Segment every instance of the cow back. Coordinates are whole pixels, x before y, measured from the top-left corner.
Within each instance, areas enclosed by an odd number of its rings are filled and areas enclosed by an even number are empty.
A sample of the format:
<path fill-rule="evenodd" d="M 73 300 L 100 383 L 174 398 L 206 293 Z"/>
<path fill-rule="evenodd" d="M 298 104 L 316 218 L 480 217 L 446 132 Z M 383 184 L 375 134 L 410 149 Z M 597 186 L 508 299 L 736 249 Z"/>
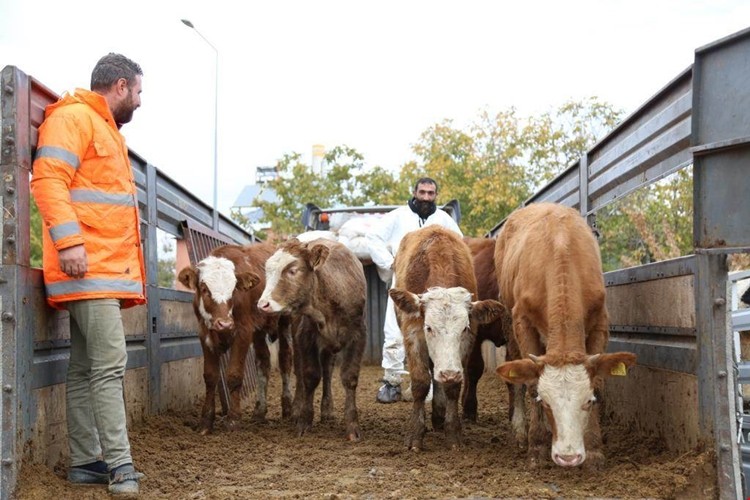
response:
<path fill-rule="evenodd" d="M 325 263 L 316 270 L 318 278 L 320 299 L 335 304 L 334 310 L 347 311 L 358 315 L 363 312 L 366 299 L 366 280 L 362 264 L 355 254 L 343 244 L 327 239 L 318 239 L 308 243 L 309 248 L 317 244 L 329 247 L 329 253 Z"/>
<path fill-rule="evenodd" d="M 413 293 L 421 294 L 432 287 L 463 287 L 470 291 L 475 301 L 477 297 L 477 284 L 473 269 L 471 253 L 466 243 L 454 232 L 440 226 L 430 225 L 419 230 L 408 233 L 402 240 L 394 261 L 394 267 L 397 286 Z"/>
<path fill-rule="evenodd" d="M 552 203 L 535 203 L 514 212 L 507 220 L 498 237 L 495 250 L 496 275 L 502 300 L 509 310 L 521 303 L 524 310 L 528 313 L 536 312 L 538 326 L 545 330 L 547 322 L 553 328 L 558 316 L 583 319 L 589 310 L 604 306 L 605 292 L 598 244 L 591 230 L 581 215 L 575 209 Z"/>

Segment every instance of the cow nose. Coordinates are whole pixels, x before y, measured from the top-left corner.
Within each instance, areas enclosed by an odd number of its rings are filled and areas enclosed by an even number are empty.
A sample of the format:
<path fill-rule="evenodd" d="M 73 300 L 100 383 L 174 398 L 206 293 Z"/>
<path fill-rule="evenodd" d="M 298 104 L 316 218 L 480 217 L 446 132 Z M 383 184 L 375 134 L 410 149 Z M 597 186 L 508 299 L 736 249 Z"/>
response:
<path fill-rule="evenodd" d="M 441 382 L 444 383 L 461 383 L 463 378 L 462 372 L 457 370 L 443 370 L 439 372 L 437 379 Z"/>
<path fill-rule="evenodd" d="M 233 327 L 233 321 L 230 317 L 225 319 L 217 319 L 214 324 L 216 330 L 220 331 L 227 330 Z"/>
<path fill-rule="evenodd" d="M 270 302 L 268 301 L 260 300 L 258 303 L 258 307 L 261 311 L 268 312 L 270 311 Z"/>
<path fill-rule="evenodd" d="M 583 462 L 583 456 L 580 454 L 569 455 L 565 455 L 555 454 L 553 457 L 554 462 L 561 466 L 566 467 L 573 467 L 578 465 Z"/>

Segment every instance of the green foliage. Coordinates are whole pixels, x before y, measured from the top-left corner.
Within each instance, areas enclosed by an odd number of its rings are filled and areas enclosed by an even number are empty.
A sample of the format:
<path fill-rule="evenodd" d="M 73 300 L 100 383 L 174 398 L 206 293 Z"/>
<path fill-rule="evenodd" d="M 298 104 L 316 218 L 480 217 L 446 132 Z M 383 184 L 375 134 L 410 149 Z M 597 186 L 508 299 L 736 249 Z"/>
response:
<path fill-rule="evenodd" d="M 31 197 L 30 202 L 30 266 L 32 267 L 41 268 L 43 264 L 42 255 L 42 219 L 37 205 L 33 197 Z"/>
<path fill-rule="evenodd" d="M 525 119 L 518 118 L 515 108 L 492 115 L 485 111 L 465 130 L 455 129 L 450 119 L 426 129 L 413 149 L 420 162 L 404 165 L 400 177 L 415 178 L 424 173 L 441 182 L 440 200 L 458 199 L 462 209 L 461 227 L 465 234 L 478 236 L 485 233 L 506 217 L 537 189 L 560 173 L 575 161 L 616 123 L 621 114 L 609 105 L 592 98 L 580 102 L 567 102 L 556 111 Z"/>
<path fill-rule="evenodd" d="M 264 222 L 271 222 L 275 235 L 282 237 L 298 234 L 302 229 L 300 219 L 305 203 L 312 203 L 322 208 L 342 206 L 362 206 L 366 204 L 392 204 L 405 202 L 407 191 L 393 174 L 379 167 L 369 170 L 363 168 L 363 156 L 353 148 L 338 145 L 325 155 L 327 173 L 324 177 L 313 171 L 311 166 L 300 161 L 300 155 L 296 153 L 284 155 L 277 165 L 281 176 L 269 182 L 268 186 L 275 189 L 279 202 L 273 203 L 257 199 L 253 203 L 264 210 Z M 238 224 L 248 227 L 248 220 L 237 212 L 231 215 Z"/>
<path fill-rule="evenodd" d="M 641 189 L 606 207 L 597 213 L 597 225 L 601 232 L 600 245 L 604 270 L 607 271 L 674 258 L 692 253 L 693 208 L 692 191 L 693 187 L 692 168 L 685 168 L 647 188 Z"/>
<path fill-rule="evenodd" d="M 157 262 L 157 280 L 158 286 L 166 288 L 175 288 L 176 266 L 176 259 L 172 256 L 174 247 L 171 241 L 164 241 L 162 244 L 162 254 L 169 256 L 167 257 L 160 255 Z"/>
<path fill-rule="evenodd" d="M 444 120 L 429 127 L 420 135 L 413 147 L 416 160 L 402 164 L 397 176 L 381 167 L 364 170 L 364 158 L 354 149 L 346 146 L 335 147 L 325 156 L 329 173 L 322 177 L 301 161 L 298 154 L 286 155 L 277 163 L 282 176 L 271 183 L 280 200 L 278 204 L 255 200 L 280 237 L 296 234 L 301 230 L 300 218 L 304 203 L 311 202 L 321 207 L 404 204 L 415 181 L 422 176 L 435 177 L 440 187 L 438 203 L 443 204 L 455 198 L 460 202 L 462 215 L 461 228 L 466 235 L 481 236 L 498 224 L 531 195 L 577 161 L 622 118 L 622 112 L 594 97 L 578 101 L 569 101 L 553 111 L 523 118 L 513 108 L 493 114 L 483 110 L 468 127 L 456 127 L 452 120 Z M 684 169 L 671 177 L 630 195 L 600 211 L 597 216 L 604 269 L 608 270 L 680 256 L 692 252 L 692 177 L 689 169 Z M 247 228 L 247 220 L 240 214 L 232 214 L 235 220 Z"/>

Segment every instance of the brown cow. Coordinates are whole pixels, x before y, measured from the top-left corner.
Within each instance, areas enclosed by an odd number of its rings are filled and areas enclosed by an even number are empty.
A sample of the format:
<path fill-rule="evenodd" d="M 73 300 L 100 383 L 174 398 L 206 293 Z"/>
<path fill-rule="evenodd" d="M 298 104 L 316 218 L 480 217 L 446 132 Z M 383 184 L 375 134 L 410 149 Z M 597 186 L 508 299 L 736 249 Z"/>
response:
<path fill-rule="evenodd" d="M 259 309 L 268 313 L 290 313 L 296 322 L 293 329 L 296 384 L 293 414 L 300 436 L 312 428 L 314 414 L 313 403 L 314 393 L 323 376 L 323 391 L 321 405 L 321 421 L 332 420 L 333 405 L 331 384 L 334 356 L 340 351 L 342 355 L 340 370 L 341 381 L 346 393 L 344 416 L 348 440 L 357 441 L 361 438 L 356 401 L 356 391 L 366 339 L 365 308 L 366 296 L 366 282 L 362 265 L 353 252 L 340 243 L 325 239 L 319 239 L 304 243 L 292 238 L 282 245 L 266 264 L 266 285 L 258 304 Z"/>
<path fill-rule="evenodd" d="M 517 345 L 512 338 L 512 326 L 509 314 L 504 309 L 500 317 L 488 324 L 482 324 L 478 327 L 476 341 L 470 355 L 466 370 L 462 397 L 463 419 L 476 422 L 478 413 L 477 386 L 486 366 L 482 354 L 482 342 L 491 341 L 497 347 L 506 345 L 509 360 L 519 358 Z M 487 238 L 466 237 L 462 238 L 472 252 L 474 273 L 477 283 L 477 296 L 479 300 L 498 299 L 499 295 L 499 290 L 495 272 L 494 255 L 495 239 Z M 519 415 L 514 410 L 519 404 L 523 404 L 525 393 L 525 386 L 521 384 L 507 384 L 509 395 L 509 419 L 519 418 L 523 416 L 523 411 Z"/>
<path fill-rule="evenodd" d="M 394 263 L 395 277 L 398 288 L 391 289 L 389 293 L 395 304 L 398 322 L 403 335 L 413 394 L 413 409 L 406 437 L 406 447 L 415 450 L 422 450 L 425 430 L 425 400 L 434 374 L 434 389 L 432 421 L 434 429 L 444 428 L 448 446 L 455 449 L 462 444 L 462 429 L 458 411 L 458 403 L 463 375 L 475 338 L 478 324 L 489 323 L 500 315 L 502 307 L 496 300 L 475 301 L 477 289 L 469 248 L 455 232 L 439 226 L 431 225 L 407 234 L 401 241 Z"/>
<path fill-rule="evenodd" d="M 206 392 L 199 427 L 201 434 L 208 434 L 212 431 L 215 418 L 215 391 L 219 376 L 220 356 L 231 348 L 230 359 L 226 376 L 230 398 L 226 426 L 231 430 L 236 427 L 241 417 L 240 398 L 247 353 L 251 342 L 254 346 L 258 371 L 257 399 L 253 414 L 254 420 L 264 420 L 267 410 L 267 386 L 270 369 L 270 354 L 266 340 L 267 335 L 273 340 L 279 336 L 279 368 L 282 379 L 282 417 L 289 417 L 291 413 L 290 373 L 291 369 L 291 349 L 287 318 L 271 318 L 257 310 L 257 301 L 265 283 L 263 268 L 265 262 L 275 249 L 272 245 L 260 243 L 248 246 L 226 245 L 214 250 L 196 266 L 183 268 L 177 278 L 186 287 L 196 291 L 193 303 L 193 308 L 200 327 L 199 334 L 204 357 L 204 377 Z"/>
<path fill-rule="evenodd" d="M 513 333 L 519 347 L 521 359 L 503 363 L 496 371 L 507 382 L 528 384 L 536 397 L 532 409 L 528 435 L 529 457 L 533 466 L 545 456 L 549 441 L 548 432 L 541 422 L 543 410 L 552 433 L 551 456 L 556 464 L 567 467 L 580 465 L 588 458 L 588 465 L 600 465 L 603 460 L 598 406 L 594 391 L 601 388 L 604 377 L 610 374 L 624 374 L 626 367 L 635 364 L 635 355 L 627 352 L 604 354 L 608 340 L 608 318 L 605 300 L 606 296 L 598 244 L 585 220 L 573 209 L 550 203 L 536 203 L 512 212 L 498 236 L 495 251 L 496 273 L 503 303 L 512 313 Z"/>

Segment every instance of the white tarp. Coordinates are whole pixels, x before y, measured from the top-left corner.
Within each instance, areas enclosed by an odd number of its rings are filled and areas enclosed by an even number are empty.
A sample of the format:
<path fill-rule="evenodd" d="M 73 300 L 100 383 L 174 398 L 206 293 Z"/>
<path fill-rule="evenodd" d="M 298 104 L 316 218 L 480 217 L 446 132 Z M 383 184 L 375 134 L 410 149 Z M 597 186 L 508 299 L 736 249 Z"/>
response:
<path fill-rule="evenodd" d="M 358 259 L 372 261 L 366 241 L 366 235 L 383 214 L 363 214 L 339 212 L 331 214 L 328 231 L 315 230 L 299 234 L 297 238 L 301 241 L 309 241 L 319 238 L 324 238 L 338 241 L 354 252 Z M 392 271 L 379 268 L 377 270 L 380 278 L 386 283 L 391 279 Z"/>

